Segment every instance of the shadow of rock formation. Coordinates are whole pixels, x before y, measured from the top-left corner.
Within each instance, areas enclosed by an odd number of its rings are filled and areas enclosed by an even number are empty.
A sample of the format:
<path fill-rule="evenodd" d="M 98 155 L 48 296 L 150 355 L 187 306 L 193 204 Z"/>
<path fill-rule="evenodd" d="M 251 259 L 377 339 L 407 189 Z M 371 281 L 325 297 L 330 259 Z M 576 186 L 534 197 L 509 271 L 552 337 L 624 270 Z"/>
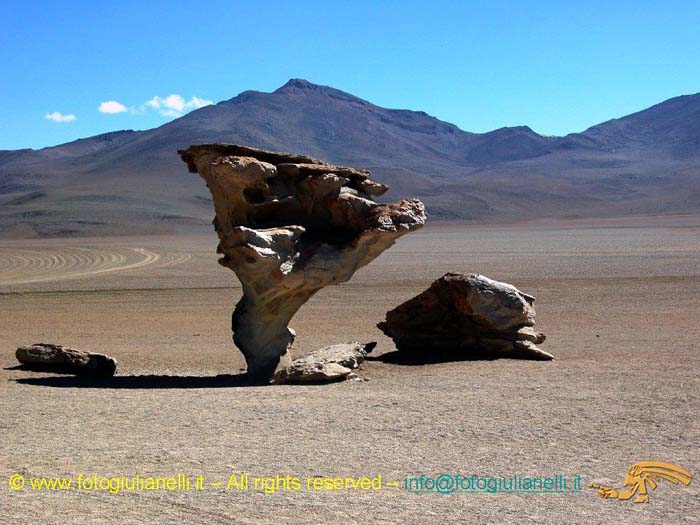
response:
<path fill-rule="evenodd" d="M 29 385 L 65 388 L 129 389 L 177 389 L 200 388 L 223 388 L 240 387 L 263 386 L 260 382 L 255 380 L 246 374 L 231 375 L 225 374 L 213 376 L 185 376 L 149 375 L 116 376 L 102 379 L 80 376 L 66 376 L 32 377 L 13 379 L 17 383 Z"/>

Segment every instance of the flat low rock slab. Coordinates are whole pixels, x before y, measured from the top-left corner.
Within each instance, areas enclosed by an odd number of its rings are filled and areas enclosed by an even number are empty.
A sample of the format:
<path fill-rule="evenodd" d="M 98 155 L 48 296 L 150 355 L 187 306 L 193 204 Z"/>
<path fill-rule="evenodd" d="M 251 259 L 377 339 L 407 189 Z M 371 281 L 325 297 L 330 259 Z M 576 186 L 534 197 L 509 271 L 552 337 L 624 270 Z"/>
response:
<path fill-rule="evenodd" d="M 99 377 L 111 377 L 116 373 L 117 361 L 113 357 L 97 353 L 84 352 L 71 348 L 49 343 L 40 343 L 27 346 L 18 347 L 16 351 L 16 358 L 26 369 L 38 371 Z"/>
<path fill-rule="evenodd" d="M 376 342 L 364 343 L 350 342 L 325 347 L 294 360 L 290 366 L 280 371 L 275 379 L 276 384 L 316 384 L 336 382 L 351 378 L 353 372 L 366 358 L 376 345 Z"/>

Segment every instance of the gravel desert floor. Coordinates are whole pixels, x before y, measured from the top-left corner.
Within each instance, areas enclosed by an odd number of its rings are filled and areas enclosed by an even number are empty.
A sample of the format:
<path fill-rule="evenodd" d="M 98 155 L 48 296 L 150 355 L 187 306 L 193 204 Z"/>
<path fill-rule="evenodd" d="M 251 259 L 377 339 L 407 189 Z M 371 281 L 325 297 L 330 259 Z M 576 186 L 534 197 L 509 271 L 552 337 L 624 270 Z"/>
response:
<path fill-rule="evenodd" d="M 216 263 L 216 235 L 0 241 L 0 508 L 0 522 L 14 524 L 181 523 L 700 523 L 700 216 L 680 216 L 488 227 L 438 223 L 406 236 L 346 284 L 321 290 L 293 319 L 296 354 L 343 341 L 378 341 L 374 356 L 359 373 L 369 379 L 321 386 L 242 387 L 233 378 L 245 364 L 230 340 L 230 315 L 241 290 L 234 274 Z M 389 309 L 418 293 L 447 271 L 473 272 L 511 283 L 537 297 L 538 328 L 549 336 L 541 348 L 557 356 L 550 362 L 503 359 L 414 364 L 396 358 L 394 344 L 375 327 Z M 15 347 L 36 342 L 53 342 L 118 358 L 118 376 L 102 382 L 16 369 Z M 548 493 L 418 493 L 405 485 L 405 479 L 439 475 L 492 478 L 566 476 L 567 490 Z M 695 475 L 688 487 L 661 480 L 646 504 L 598 497 L 590 482 L 620 487 L 631 464 L 649 460 L 671 462 Z M 186 476 L 201 484 L 167 490 L 105 490 L 77 485 L 77 478 L 131 478 Z M 374 478 L 382 476 L 381 490 L 313 488 L 314 477 Z M 40 478 L 73 480 L 68 490 L 31 487 Z M 255 478 L 299 478 L 300 489 L 278 483 L 254 487 Z M 250 487 L 229 485 L 232 474 L 240 484 L 248 473 Z"/>

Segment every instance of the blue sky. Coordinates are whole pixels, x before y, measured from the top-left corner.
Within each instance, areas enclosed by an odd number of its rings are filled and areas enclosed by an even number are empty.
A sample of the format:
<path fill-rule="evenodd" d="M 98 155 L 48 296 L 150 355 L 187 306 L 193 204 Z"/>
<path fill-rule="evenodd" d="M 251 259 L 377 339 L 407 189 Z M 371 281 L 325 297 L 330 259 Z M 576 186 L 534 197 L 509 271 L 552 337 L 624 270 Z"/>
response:
<path fill-rule="evenodd" d="M 343 2 L 324 1 L 284 2 L 157 2 L 149 0 L 109 2 L 46 2 L 3 0 L 0 4 L 0 149 L 47 146 L 117 129 L 146 129 L 158 126 L 202 104 L 230 98 L 247 89 L 272 91 L 294 77 L 342 89 L 385 107 L 422 110 L 469 131 L 483 132 L 505 126 L 528 125 L 539 133 L 559 135 L 582 130 L 599 122 L 634 112 L 674 96 L 700 92 L 700 1 L 587 1 Z"/>

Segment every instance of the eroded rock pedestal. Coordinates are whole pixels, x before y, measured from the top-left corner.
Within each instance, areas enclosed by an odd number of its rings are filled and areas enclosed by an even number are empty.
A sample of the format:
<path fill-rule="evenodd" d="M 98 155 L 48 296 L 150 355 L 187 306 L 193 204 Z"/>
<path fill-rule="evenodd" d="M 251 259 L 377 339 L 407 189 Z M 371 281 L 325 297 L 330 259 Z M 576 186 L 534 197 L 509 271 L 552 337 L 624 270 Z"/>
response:
<path fill-rule="evenodd" d="M 553 359 L 552 355 L 540 349 L 537 345 L 545 341 L 545 335 L 534 329 L 535 320 L 534 297 L 524 293 L 509 284 L 495 281 L 484 276 L 475 274 L 447 273 L 422 293 L 400 305 L 386 314 L 386 320 L 377 325 L 385 334 L 393 339 L 399 351 L 430 358 L 432 354 L 439 354 L 444 357 L 467 358 L 471 355 L 488 355 L 546 360 Z"/>
<path fill-rule="evenodd" d="M 293 315 L 315 292 L 328 285 L 342 283 L 392 245 L 398 237 L 422 226 L 426 219 L 424 205 L 419 200 L 405 200 L 389 204 L 378 204 L 372 199 L 387 191 L 389 187 L 369 180 L 369 171 L 336 166 L 304 156 L 270 152 L 242 146 L 221 144 L 192 145 L 179 153 L 191 171 L 198 173 L 204 178 L 212 194 L 216 213 L 214 224 L 220 240 L 218 251 L 224 256 L 218 261 L 235 272 L 243 286 L 243 297 L 236 306 L 232 317 L 233 341 L 246 357 L 249 375 L 266 381 L 291 364 L 288 352 L 296 334 L 287 326 Z"/>

